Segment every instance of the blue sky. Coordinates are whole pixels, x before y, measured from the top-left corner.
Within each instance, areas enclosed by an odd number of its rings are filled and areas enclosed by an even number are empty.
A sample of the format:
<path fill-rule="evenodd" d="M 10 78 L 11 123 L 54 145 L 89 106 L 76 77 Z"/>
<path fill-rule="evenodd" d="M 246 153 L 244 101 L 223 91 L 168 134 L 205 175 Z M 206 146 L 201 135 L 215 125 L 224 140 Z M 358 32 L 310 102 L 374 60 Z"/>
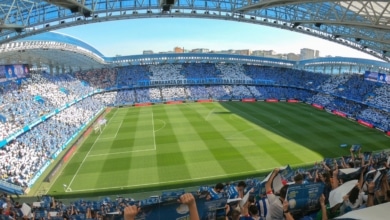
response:
<path fill-rule="evenodd" d="M 369 55 L 347 47 L 325 40 L 294 32 L 281 29 L 246 23 L 230 21 L 203 19 L 165 18 L 149 18 L 145 19 L 139 19 L 105 22 L 87 25 L 83 25 L 59 30 L 56 31 L 70 35 L 88 43 L 96 48 L 106 56 L 142 54 L 142 50 L 153 50 L 154 52 L 167 51 L 171 51 L 176 46 L 183 47 L 188 49 L 201 48 L 207 48 L 211 50 L 245 49 L 258 50 L 273 50 L 279 53 L 289 53 L 287 52 L 299 53 L 301 48 L 310 48 L 320 51 L 320 56 L 330 55 L 335 56 L 355 57 L 372 59 L 376 59 Z"/>

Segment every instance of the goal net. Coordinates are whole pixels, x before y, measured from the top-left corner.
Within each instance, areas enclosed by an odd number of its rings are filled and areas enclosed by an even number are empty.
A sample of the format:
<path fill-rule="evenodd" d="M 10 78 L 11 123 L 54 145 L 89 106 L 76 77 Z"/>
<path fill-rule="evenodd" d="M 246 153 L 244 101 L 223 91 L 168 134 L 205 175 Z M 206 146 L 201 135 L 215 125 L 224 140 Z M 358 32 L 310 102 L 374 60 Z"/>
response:
<path fill-rule="evenodd" d="M 100 119 L 95 124 L 93 128 L 95 133 L 101 133 L 102 131 L 102 127 L 106 126 L 107 120 L 104 118 Z"/>

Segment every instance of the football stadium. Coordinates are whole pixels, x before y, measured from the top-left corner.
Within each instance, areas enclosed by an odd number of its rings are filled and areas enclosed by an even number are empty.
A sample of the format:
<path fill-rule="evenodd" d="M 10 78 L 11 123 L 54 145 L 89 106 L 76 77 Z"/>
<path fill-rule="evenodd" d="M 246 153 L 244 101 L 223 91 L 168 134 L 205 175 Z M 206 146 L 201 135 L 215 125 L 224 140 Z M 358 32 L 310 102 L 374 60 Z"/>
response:
<path fill-rule="evenodd" d="M 146 219 L 236 220 L 241 219 L 386 219 L 390 203 L 390 3 L 386 1 L 327 1 L 245 0 L 241 1 L 201 0 L 186 1 L 178 0 L 3 0 L 0 6 L 0 219 Z M 164 53 L 107 57 L 89 43 L 55 31 L 70 27 L 110 21 L 149 18 L 172 18 L 215 19 L 248 23 L 301 33 L 334 42 L 370 55 L 375 59 L 343 57 L 323 57 L 295 60 L 262 56 L 218 53 Z"/>

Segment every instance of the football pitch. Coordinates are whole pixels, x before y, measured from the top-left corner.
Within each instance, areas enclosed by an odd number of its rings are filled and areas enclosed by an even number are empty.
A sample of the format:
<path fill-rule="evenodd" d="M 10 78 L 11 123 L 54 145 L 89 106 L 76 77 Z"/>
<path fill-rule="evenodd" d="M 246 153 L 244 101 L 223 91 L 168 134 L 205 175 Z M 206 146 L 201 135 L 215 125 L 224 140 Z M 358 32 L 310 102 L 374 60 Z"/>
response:
<path fill-rule="evenodd" d="M 147 107 L 114 108 L 106 115 L 107 123 L 100 133 L 93 133 L 87 138 L 50 187 L 47 193 L 56 195 L 127 191 L 144 191 L 156 189 L 179 188 L 183 186 L 192 186 L 221 181 L 236 180 L 242 178 L 263 176 L 275 167 L 289 164 L 294 167 L 308 166 L 327 157 L 336 157 L 349 154 L 349 148 L 340 148 L 340 144 L 361 144 L 363 151 L 374 151 L 388 148 L 390 139 L 381 132 L 361 126 L 356 123 L 313 108 L 305 104 L 294 103 L 272 103 L 260 102 L 254 103 L 227 102 L 223 103 L 193 103 L 173 105 L 155 105 Z"/>

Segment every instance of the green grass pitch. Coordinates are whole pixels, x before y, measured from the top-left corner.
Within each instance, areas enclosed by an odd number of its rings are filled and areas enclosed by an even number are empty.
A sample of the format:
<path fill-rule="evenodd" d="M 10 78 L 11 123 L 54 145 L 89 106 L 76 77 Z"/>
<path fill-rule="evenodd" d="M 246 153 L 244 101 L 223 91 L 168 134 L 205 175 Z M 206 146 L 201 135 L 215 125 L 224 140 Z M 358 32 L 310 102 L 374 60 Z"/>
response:
<path fill-rule="evenodd" d="M 355 123 L 313 108 L 304 104 L 258 102 L 254 103 L 228 102 L 224 103 L 197 103 L 174 105 L 158 105 L 136 108 L 114 108 L 106 117 L 108 121 L 101 133 L 91 134 L 66 166 L 47 192 L 54 195 L 131 191 L 172 188 L 231 180 L 248 177 L 264 176 L 269 170 L 282 165 L 300 166 L 311 165 L 325 157 L 336 157 L 350 153 L 348 148 L 339 148 L 340 144 L 361 144 L 364 151 L 373 151 L 387 148 L 390 139 L 378 131 L 366 128 Z"/>

